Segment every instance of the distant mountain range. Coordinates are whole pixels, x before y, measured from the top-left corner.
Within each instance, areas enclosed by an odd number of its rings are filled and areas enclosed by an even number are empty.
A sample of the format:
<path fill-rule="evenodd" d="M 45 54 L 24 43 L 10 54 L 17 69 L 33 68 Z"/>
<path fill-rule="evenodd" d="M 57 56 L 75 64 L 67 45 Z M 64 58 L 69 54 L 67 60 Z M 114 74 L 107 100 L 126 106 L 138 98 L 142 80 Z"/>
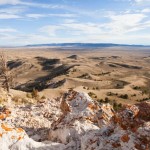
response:
<path fill-rule="evenodd" d="M 150 47 L 150 45 L 136 45 L 122 44 L 106 43 L 53 43 L 51 44 L 40 44 L 26 45 L 26 47 L 46 47 L 50 46 L 59 47 L 73 47 L 84 48 L 84 47 L 88 48 L 92 48 L 105 47 L 129 47 L 127 46 L 132 47 Z"/>

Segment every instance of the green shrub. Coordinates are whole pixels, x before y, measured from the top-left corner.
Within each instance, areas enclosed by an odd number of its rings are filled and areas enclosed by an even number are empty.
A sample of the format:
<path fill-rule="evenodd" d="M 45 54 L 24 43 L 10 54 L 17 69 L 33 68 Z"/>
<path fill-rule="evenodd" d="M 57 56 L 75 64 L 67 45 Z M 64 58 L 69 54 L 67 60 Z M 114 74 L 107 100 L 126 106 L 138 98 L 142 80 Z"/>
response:
<path fill-rule="evenodd" d="M 89 92 L 88 95 L 93 98 L 97 98 L 97 95 L 95 93 L 91 92 Z"/>
<path fill-rule="evenodd" d="M 128 95 L 127 94 L 123 94 L 119 96 L 120 98 L 124 99 L 128 99 Z"/>
<path fill-rule="evenodd" d="M 74 68 L 73 68 L 72 72 L 76 72 L 78 70 Z"/>
<path fill-rule="evenodd" d="M 108 103 L 114 107 L 112 108 L 116 111 L 120 111 L 118 110 L 122 109 L 123 105 L 121 103 L 117 103 L 116 100 L 109 100 L 108 96 L 107 98 L 106 96 L 105 100 L 101 99 L 97 101 L 101 104 L 102 103 Z"/>
<path fill-rule="evenodd" d="M 102 99 L 100 99 L 99 102 L 102 103 L 105 101 Z"/>
<path fill-rule="evenodd" d="M 115 111 L 117 111 L 121 109 L 122 108 L 122 104 L 120 102 L 119 105 L 116 101 L 113 103 L 113 107 Z"/>
<path fill-rule="evenodd" d="M 134 86 L 133 89 L 135 90 L 139 90 L 141 88 L 137 86 Z"/>
<path fill-rule="evenodd" d="M 92 92 L 89 92 L 88 95 L 92 97 L 94 95 L 96 95 Z"/>
<path fill-rule="evenodd" d="M 99 87 L 96 87 L 96 90 L 99 90 Z"/>
<path fill-rule="evenodd" d="M 106 97 L 104 102 L 107 103 L 111 102 L 110 101 L 108 97 Z"/>

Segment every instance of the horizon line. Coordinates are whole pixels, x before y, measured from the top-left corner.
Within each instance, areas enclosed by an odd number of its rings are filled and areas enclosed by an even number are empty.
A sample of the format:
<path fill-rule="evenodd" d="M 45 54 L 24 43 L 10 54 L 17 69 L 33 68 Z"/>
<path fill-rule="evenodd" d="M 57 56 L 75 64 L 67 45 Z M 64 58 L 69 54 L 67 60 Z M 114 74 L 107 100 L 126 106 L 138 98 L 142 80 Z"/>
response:
<path fill-rule="evenodd" d="M 107 44 L 119 46 L 137 46 L 150 47 L 150 45 L 144 44 L 126 44 L 120 43 L 122 44 L 114 43 L 104 43 L 106 42 L 102 43 L 96 42 L 95 43 L 85 42 L 55 42 L 51 43 L 39 43 L 37 44 L 38 43 L 34 44 L 18 45 L 0 45 L 0 49 L 1 48 L 7 47 L 6 48 L 8 47 L 9 48 L 13 47 L 11 48 L 16 47 L 28 47 L 32 46 L 30 47 L 37 46 L 41 46 L 39 45 L 43 46 L 41 45 L 45 46 L 43 45 L 47 46 L 45 45 L 49 46 L 47 45 L 54 45 L 52 46 L 57 45 L 55 46 L 62 44 L 86 44 L 84 45 L 88 44 L 92 44 L 90 45 L 94 44 L 92 45 L 96 44 L 94 45 L 99 44 L 103 44 L 107 45 Z"/>

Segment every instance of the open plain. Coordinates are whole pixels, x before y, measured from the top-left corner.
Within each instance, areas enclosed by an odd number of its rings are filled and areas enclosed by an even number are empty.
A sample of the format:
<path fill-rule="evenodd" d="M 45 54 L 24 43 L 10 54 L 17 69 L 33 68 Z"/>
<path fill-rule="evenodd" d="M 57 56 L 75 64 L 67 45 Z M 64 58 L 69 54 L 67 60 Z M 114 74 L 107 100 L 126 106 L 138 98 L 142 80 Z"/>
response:
<path fill-rule="evenodd" d="M 58 47 L 29 47 L 23 47 L 21 48 L 8 48 L 0 49 L 8 56 L 8 65 L 14 77 L 12 88 L 15 94 L 19 94 L 18 90 L 25 92 L 32 92 L 34 88 L 40 93 L 46 97 L 56 98 L 60 96 L 65 91 L 69 89 L 73 89 L 79 91 L 83 91 L 87 93 L 91 96 L 99 101 L 115 101 L 122 104 L 132 104 L 149 99 L 150 95 L 150 52 L 149 48 L 127 47 L 94 48 L 84 48 L 68 47 L 64 48 Z M 27 94 L 20 94 L 25 98 Z"/>

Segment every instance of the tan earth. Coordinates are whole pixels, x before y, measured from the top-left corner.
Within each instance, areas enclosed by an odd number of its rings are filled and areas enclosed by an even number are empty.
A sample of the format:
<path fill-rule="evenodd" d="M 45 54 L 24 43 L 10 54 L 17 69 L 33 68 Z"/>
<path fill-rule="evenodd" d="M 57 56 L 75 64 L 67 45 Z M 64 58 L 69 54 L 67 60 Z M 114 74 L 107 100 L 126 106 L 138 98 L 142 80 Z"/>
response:
<path fill-rule="evenodd" d="M 34 88 L 38 90 L 41 96 L 53 98 L 56 98 L 60 96 L 69 89 L 74 89 L 77 91 L 83 91 L 87 93 L 93 98 L 103 102 L 107 101 L 120 103 L 123 104 L 134 104 L 149 99 L 150 95 L 150 50 L 147 48 L 128 48 L 130 47 L 122 48 L 122 47 L 90 49 L 64 48 L 43 47 L 29 48 L 22 47 L 18 48 L 1 48 L 0 51 L 3 51 L 8 58 L 8 65 L 14 77 L 13 86 L 11 92 L 15 97 L 24 98 L 24 99 L 29 97 L 26 92 L 32 92 Z"/>

